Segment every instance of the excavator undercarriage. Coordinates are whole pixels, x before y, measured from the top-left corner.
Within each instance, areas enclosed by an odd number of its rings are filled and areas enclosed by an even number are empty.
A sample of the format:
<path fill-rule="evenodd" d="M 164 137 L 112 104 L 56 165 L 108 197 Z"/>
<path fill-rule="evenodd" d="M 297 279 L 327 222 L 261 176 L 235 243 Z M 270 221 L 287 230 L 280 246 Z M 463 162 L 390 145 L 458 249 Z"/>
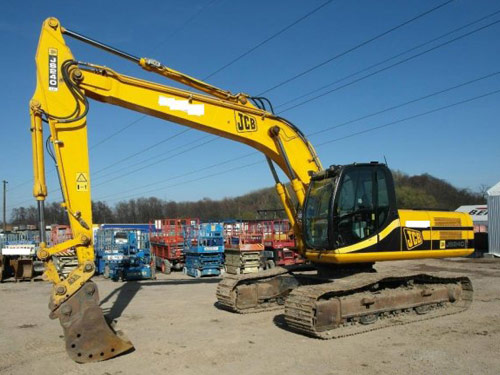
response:
<path fill-rule="evenodd" d="M 471 282 L 468 278 L 447 274 L 424 274 L 400 273 L 396 275 L 388 273 L 368 272 L 354 273 L 348 272 L 333 281 L 305 273 L 297 273 L 281 268 L 251 275 L 228 275 L 219 283 L 217 291 L 218 304 L 222 308 L 239 313 L 248 313 L 281 309 L 284 307 L 286 324 L 289 329 L 310 336 L 323 339 L 339 338 L 396 325 L 407 324 L 413 322 L 456 313 L 466 310 L 471 304 L 473 291 Z"/>

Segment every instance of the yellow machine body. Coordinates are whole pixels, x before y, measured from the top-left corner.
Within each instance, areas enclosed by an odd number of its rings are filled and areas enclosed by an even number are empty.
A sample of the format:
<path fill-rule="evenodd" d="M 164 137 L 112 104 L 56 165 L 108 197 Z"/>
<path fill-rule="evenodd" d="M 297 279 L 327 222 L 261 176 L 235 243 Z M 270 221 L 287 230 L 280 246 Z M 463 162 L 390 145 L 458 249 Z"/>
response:
<path fill-rule="evenodd" d="M 474 253 L 474 241 L 473 224 L 470 215 L 458 212 L 406 210 L 398 210 L 398 218 L 394 220 L 385 228 L 381 232 L 353 245 L 344 247 L 331 251 L 318 251 L 306 250 L 306 255 L 309 260 L 319 263 L 363 263 L 394 260 L 402 260 L 428 258 L 441 258 L 466 256 Z"/>
<path fill-rule="evenodd" d="M 54 313 L 62 304 L 73 296 L 94 275 L 94 254 L 92 234 L 91 187 L 88 152 L 86 115 L 89 107 L 88 98 L 122 107 L 246 144 L 260 151 L 267 157 L 271 167 L 273 162 L 279 166 L 290 180 L 290 185 L 299 205 L 303 207 L 311 176 L 323 169 L 314 149 L 301 131 L 288 121 L 254 105 L 247 94 L 233 94 L 166 67 L 152 60 L 142 58 L 137 62 L 140 67 L 204 92 L 203 94 L 167 86 L 123 75 L 107 67 L 76 61 L 62 36 L 67 32 L 56 18 L 49 18 L 43 24 L 36 56 L 37 87 L 30 104 L 34 175 L 34 197 L 41 202 L 47 197 L 44 166 L 44 143 L 42 122 L 47 122 L 64 199 L 63 205 L 67 211 L 74 239 L 48 249 L 43 242 L 38 256 L 46 262 L 45 277 L 54 283 L 50 308 Z M 308 249 L 304 243 L 296 209 L 286 186 L 276 179 L 276 188 L 292 226 L 301 252 L 312 262 L 333 264 L 457 256 L 465 256 L 472 252 L 473 235 L 470 216 L 458 213 L 400 210 L 396 218 L 381 231 L 353 245 L 327 250 Z M 71 247 L 76 248 L 80 266 L 65 279 L 60 278 L 51 260 L 51 256 Z M 385 249 L 383 244 L 391 242 L 391 246 Z"/>

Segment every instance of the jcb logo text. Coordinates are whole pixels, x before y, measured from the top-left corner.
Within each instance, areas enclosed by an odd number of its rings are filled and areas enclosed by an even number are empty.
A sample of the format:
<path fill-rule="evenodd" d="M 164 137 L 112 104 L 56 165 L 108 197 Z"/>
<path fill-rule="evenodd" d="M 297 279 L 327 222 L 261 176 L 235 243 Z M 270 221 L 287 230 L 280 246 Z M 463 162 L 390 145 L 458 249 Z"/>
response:
<path fill-rule="evenodd" d="M 255 117 L 251 116 L 238 112 L 235 111 L 235 114 L 236 128 L 238 132 L 253 132 L 257 131 L 257 121 Z"/>
<path fill-rule="evenodd" d="M 423 244 L 423 237 L 421 231 L 411 229 L 407 228 L 404 228 L 404 234 L 406 242 L 407 247 L 408 251 L 419 246 Z"/>

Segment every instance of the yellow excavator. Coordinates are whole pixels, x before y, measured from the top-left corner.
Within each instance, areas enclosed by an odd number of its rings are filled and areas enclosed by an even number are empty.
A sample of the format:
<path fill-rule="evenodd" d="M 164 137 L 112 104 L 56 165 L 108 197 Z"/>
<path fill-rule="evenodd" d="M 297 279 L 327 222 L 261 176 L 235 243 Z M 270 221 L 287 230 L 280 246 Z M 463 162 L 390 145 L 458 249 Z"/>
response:
<path fill-rule="evenodd" d="M 264 154 L 276 183 L 276 189 L 292 226 L 299 250 L 318 270 L 317 275 L 292 269 L 277 268 L 255 274 L 227 276 L 219 283 L 217 290 L 218 306 L 239 313 L 285 308 L 285 321 L 290 329 L 319 338 L 335 338 L 384 327 L 464 311 L 472 301 L 471 281 L 465 276 L 436 274 L 374 273 L 373 264 L 378 261 L 465 256 L 473 252 L 473 235 L 471 218 L 463 213 L 397 209 L 392 175 L 386 165 L 377 163 L 338 165 L 323 168 L 314 149 L 302 132 L 288 120 L 273 114 L 271 103 L 265 98 L 226 91 L 172 69 L 153 59 L 136 57 L 63 27 L 56 18 L 48 18 L 43 24 L 36 55 L 37 87 L 30 104 L 34 175 L 34 196 L 38 203 L 42 241 L 37 256 L 46 263 L 44 277 L 54 283 L 49 305 L 51 319 L 59 318 L 64 331 L 67 352 L 72 359 L 81 363 L 108 359 L 133 349 L 132 343 L 114 332 L 107 324 L 100 308 L 97 286 L 91 279 L 95 272 L 86 119 L 89 108 L 88 98 L 119 106 L 247 144 Z M 47 123 L 50 133 L 45 143 L 56 164 L 61 188 L 73 235 L 72 239 L 48 248 L 44 239 L 44 201 L 47 195 L 44 165 L 43 123 Z M 129 60 L 146 70 L 184 84 L 197 91 L 187 91 L 123 75 L 107 67 L 76 60 L 63 37 L 71 37 Z M 59 274 L 52 260 L 54 254 L 75 247 L 79 266 L 66 277 Z M 276 164 L 290 180 L 289 185 L 279 181 Z"/>

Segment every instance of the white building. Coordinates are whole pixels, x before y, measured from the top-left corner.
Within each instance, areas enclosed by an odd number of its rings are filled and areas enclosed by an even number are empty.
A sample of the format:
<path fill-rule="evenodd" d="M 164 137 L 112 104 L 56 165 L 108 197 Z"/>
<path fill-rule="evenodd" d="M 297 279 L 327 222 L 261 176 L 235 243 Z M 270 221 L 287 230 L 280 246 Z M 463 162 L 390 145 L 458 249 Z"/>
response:
<path fill-rule="evenodd" d="M 496 256 L 500 256 L 500 182 L 499 182 L 487 191 L 487 199 L 489 211 L 488 215 L 489 231 L 488 237 L 489 249 L 489 254 L 492 254 Z"/>
<path fill-rule="evenodd" d="M 474 233 L 481 233 L 488 232 L 488 205 L 464 205 L 456 209 L 457 212 L 464 212 L 469 214 L 472 218 L 474 226 Z"/>

